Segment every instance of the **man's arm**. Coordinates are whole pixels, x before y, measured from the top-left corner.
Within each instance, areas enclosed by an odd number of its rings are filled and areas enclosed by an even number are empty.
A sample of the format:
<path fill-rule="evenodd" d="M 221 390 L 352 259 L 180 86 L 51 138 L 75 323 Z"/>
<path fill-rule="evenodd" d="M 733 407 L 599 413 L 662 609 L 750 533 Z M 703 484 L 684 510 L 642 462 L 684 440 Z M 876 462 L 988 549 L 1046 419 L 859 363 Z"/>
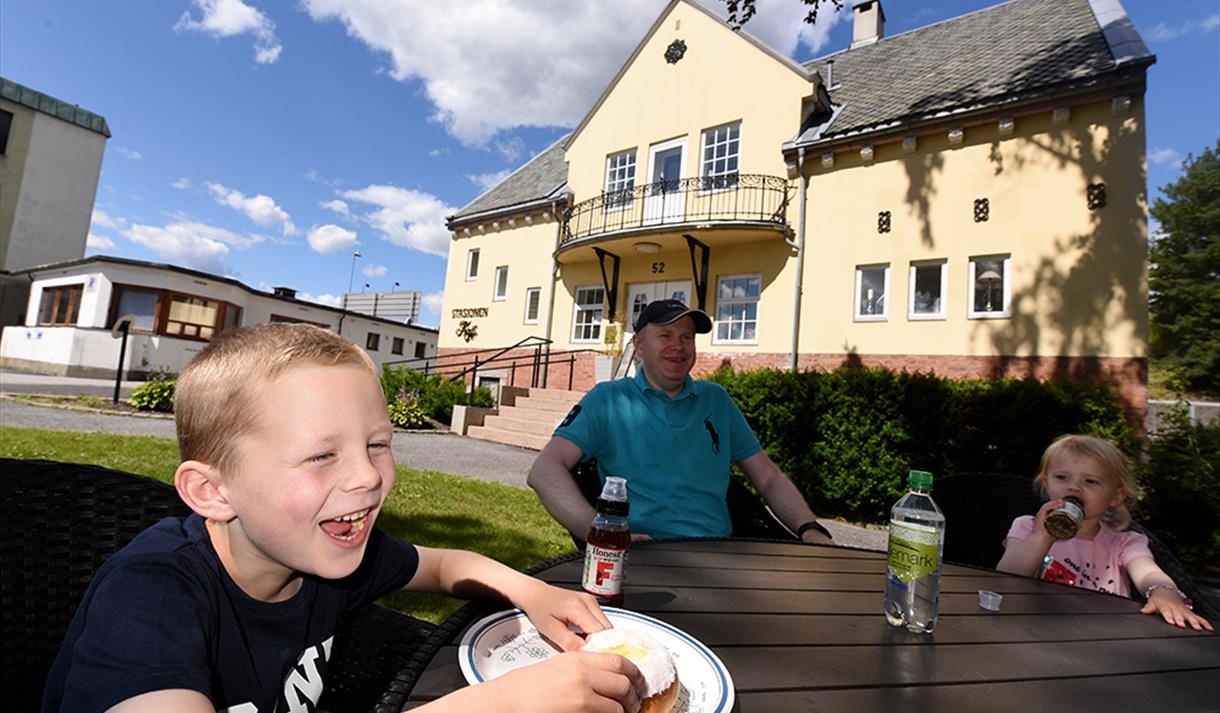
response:
<path fill-rule="evenodd" d="M 797 488 L 762 449 L 754 454 L 737 463 L 773 512 L 783 524 L 795 533 L 801 525 L 816 519 L 812 511 Z M 803 542 L 817 544 L 831 544 L 832 540 L 815 528 L 806 530 L 801 536 Z"/>
<path fill-rule="evenodd" d="M 582 458 L 583 452 L 577 445 L 560 436 L 554 436 L 537 457 L 528 475 L 527 484 L 535 490 L 546 510 L 577 539 L 583 540 L 587 537 L 589 528 L 596 514 L 594 508 L 588 504 L 572 476 L 571 470 Z"/>
<path fill-rule="evenodd" d="M 198 691 L 183 689 L 169 689 L 149 692 L 128 699 L 108 709 L 107 713 L 160 713 L 164 711 L 175 711 L 183 713 L 214 713 L 215 709 L 207 697 Z"/>

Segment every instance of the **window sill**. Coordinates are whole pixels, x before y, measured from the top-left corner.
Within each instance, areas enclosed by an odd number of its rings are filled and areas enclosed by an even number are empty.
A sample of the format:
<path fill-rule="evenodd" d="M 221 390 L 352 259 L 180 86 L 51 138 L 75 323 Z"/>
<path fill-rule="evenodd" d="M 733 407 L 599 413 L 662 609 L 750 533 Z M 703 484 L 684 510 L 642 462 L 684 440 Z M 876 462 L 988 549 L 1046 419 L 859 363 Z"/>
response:
<path fill-rule="evenodd" d="M 948 318 L 945 313 L 930 314 L 928 313 L 908 313 L 908 320 L 913 321 L 944 321 Z"/>
<path fill-rule="evenodd" d="M 758 340 L 718 340 L 714 339 L 711 343 L 714 346 L 758 346 Z"/>
<path fill-rule="evenodd" d="M 499 296 L 497 297 L 493 297 L 492 300 L 494 302 L 502 302 L 507 300 L 506 296 Z"/>
<path fill-rule="evenodd" d="M 858 314 L 854 316 L 854 322 L 884 322 L 888 320 L 888 315 L 860 315 Z"/>
<path fill-rule="evenodd" d="M 1002 312 L 972 312 L 968 313 L 968 319 L 977 319 L 981 320 L 996 319 L 1007 319 L 1011 318 L 1011 311 L 1004 311 Z"/>

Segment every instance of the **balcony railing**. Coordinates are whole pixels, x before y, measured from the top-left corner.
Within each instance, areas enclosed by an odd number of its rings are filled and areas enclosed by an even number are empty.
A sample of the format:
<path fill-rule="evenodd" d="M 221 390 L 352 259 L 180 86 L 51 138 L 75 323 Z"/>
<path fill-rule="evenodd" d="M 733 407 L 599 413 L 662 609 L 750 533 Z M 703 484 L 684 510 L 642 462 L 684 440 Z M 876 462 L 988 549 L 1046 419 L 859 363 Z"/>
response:
<path fill-rule="evenodd" d="M 592 236 L 623 231 L 656 228 L 687 223 L 736 222 L 764 223 L 782 226 L 787 224 L 786 213 L 789 201 L 789 184 L 784 178 L 758 174 L 740 174 L 724 176 L 691 178 L 656 182 L 621 191 L 606 193 L 573 205 L 564 212 L 561 245 Z"/>

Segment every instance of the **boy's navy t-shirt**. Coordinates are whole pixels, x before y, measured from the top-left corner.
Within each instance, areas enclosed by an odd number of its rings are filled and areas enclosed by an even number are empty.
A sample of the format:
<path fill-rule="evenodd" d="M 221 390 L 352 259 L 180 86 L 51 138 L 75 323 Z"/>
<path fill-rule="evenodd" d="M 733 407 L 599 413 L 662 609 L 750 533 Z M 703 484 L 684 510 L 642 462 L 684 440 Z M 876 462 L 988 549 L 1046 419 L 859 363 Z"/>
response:
<path fill-rule="evenodd" d="M 362 563 L 355 573 L 339 581 L 305 576 L 300 590 L 287 601 L 271 603 L 250 598 L 234 583 L 220 563 L 199 515 L 184 518 L 167 518 L 142 533 L 100 568 L 87 590 L 48 677 L 43 704 L 44 713 L 103 711 L 128 698 L 155 690 L 190 689 L 204 693 L 219 711 L 230 713 L 262 713 L 317 710 L 334 642 L 333 638 L 343 615 L 402 587 L 415 575 L 419 556 L 414 546 L 373 530 Z"/>

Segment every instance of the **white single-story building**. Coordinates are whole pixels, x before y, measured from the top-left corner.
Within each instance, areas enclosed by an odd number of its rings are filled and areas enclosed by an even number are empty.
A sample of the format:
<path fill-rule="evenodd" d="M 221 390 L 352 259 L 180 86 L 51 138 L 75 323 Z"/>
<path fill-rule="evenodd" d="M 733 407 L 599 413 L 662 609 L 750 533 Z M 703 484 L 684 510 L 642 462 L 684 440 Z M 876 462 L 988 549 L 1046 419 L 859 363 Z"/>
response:
<path fill-rule="evenodd" d="M 112 378 L 119 365 L 121 341 L 115 334 L 115 323 L 127 314 L 133 316 L 122 365 L 124 378 L 144 379 L 157 374 L 178 372 L 218 333 L 241 326 L 269 322 L 308 322 L 333 330 L 363 347 L 378 366 L 405 361 L 407 366 L 423 368 L 423 358 L 436 356 L 438 330 L 370 316 L 298 299 L 291 288 L 275 288 L 274 294 L 255 290 L 238 281 L 182 267 L 107 256 L 94 256 L 12 272 L 30 280 L 30 296 L 21 325 L 5 327 L 0 342 L 0 368 L 56 375 Z"/>

